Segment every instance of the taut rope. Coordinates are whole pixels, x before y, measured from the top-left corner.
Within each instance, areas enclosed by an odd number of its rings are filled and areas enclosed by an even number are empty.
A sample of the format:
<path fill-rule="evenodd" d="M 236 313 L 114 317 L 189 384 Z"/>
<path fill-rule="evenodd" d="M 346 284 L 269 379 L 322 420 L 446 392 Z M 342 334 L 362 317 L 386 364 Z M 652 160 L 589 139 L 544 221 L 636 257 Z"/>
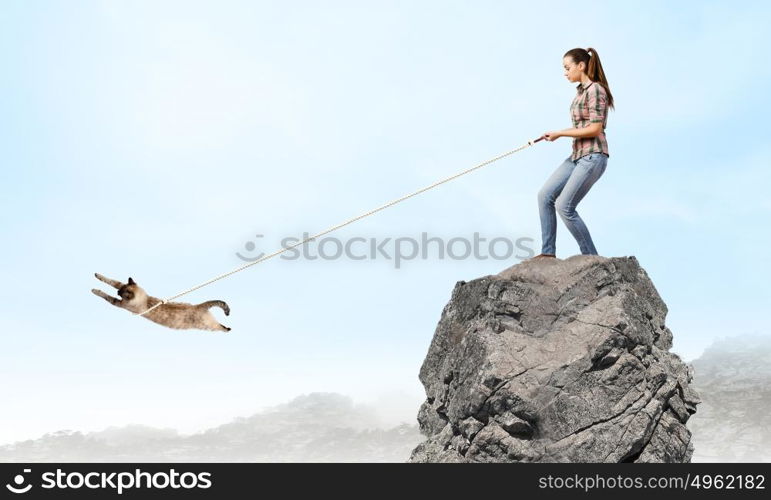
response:
<path fill-rule="evenodd" d="M 428 186 L 378 207 L 365 213 L 309 237 L 302 241 L 281 249 L 263 257 L 255 261 L 223 274 L 186 290 L 178 294 L 163 300 L 141 313 L 134 313 L 140 315 L 144 315 L 163 304 L 171 301 L 198 289 L 243 270 L 251 266 L 262 262 L 323 235 L 345 226 L 426 191 L 451 180 L 483 167 L 524 149 L 544 139 L 544 136 L 537 139 L 528 141 L 525 145 L 492 158 L 473 167 L 434 183 Z"/>

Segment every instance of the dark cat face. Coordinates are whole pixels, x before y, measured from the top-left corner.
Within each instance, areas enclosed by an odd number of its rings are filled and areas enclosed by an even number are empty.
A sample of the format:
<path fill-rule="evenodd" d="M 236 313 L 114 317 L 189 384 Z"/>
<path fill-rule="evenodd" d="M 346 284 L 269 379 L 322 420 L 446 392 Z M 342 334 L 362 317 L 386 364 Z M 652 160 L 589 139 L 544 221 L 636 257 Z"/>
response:
<path fill-rule="evenodd" d="M 122 299 L 126 301 L 130 301 L 135 298 L 135 296 L 142 290 L 130 276 L 128 282 L 128 283 L 119 288 L 117 293 Z"/>

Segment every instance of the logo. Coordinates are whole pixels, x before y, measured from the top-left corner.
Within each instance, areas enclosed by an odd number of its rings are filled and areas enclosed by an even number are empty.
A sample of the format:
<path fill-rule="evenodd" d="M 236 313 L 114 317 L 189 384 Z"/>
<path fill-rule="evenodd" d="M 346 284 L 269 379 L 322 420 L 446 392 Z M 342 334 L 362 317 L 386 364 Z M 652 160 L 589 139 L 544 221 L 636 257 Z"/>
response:
<path fill-rule="evenodd" d="M 6 484 L 7 489 L 13 493 L 18 494 L 27 493 L 32 487 L 31 483 L 25 486 L 21 486 L 25 483 L 26 477 L 22 474 L 18 474 L 14 477 L 13 482 L 15 486 L 11 484 Z M 31 469 L 23 469 L 24 474 L 32 472 Z"/>

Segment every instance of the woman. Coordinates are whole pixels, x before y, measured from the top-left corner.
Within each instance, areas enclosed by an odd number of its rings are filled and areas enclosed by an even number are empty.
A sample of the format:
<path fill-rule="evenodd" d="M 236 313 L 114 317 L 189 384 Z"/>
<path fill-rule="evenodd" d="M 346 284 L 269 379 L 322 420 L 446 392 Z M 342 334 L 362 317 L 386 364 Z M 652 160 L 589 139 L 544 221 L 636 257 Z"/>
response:
<path fill-rule="evenodd" d="M 542 252 L 533 259 L 556 257 L 556 221 L 555 206 L 563 221 L 578 243 L 582 254 L 597 255 L 596 249 L 586 226 L 576 211 L 576 207 L 591 187 L 604 174 L 609 156 L 607 142 L 604 130 L 607 123 L 608 108 L 614 108 L 613 99 L 597 52 L 592 48 L 574 48 L 563 56 L 565 75 L 570 82 L 579 82 L 576 95 L 570 107 L 573 128 L 557 131 L 546 132 L 543 137 L 550 142 L 562 137 L 573 137 L 573 150 L 571 155 L 557 168 L 538 193 L 539 209 L 542 233 Z"/>

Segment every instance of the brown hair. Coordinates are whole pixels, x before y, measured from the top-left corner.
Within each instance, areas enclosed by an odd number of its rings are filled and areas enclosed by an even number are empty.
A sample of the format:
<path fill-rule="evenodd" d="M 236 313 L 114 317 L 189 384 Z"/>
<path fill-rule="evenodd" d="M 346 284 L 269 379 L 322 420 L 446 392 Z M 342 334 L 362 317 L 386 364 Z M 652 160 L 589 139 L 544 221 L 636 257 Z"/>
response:
<path fill-rule="evenodd" d="M 582 61 L 587 65 L 586 73 L 590 80 L 600 83 L 606 91 L 608 98 L 608 104 L 609 108 L 614 109 L 614 101 L 598 54 L 596 50 L 590 47 L 586 50 L 582 48 L 574 48 L 565 53 L 564 57 L 570 57 L 576 65 Z M 592 54 L 589 54 L 590 50 Z"/>

